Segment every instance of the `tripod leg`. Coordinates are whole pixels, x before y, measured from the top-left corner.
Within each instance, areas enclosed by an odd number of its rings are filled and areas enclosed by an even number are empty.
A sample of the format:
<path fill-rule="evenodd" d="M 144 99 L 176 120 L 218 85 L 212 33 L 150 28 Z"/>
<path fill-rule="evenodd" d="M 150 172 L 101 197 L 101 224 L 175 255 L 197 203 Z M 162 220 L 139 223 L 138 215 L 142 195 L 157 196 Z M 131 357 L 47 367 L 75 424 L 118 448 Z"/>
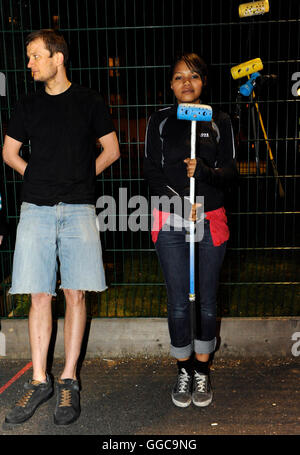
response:
<path fill-rule="evenodd" d="M 256 174 L 258 175 L 260 174 L 259 157 L 259 144 L 257 134 L 256 124 L 255 115 L 255 108 L 253 104 L 252 103 L 251 110 L 252 118 L 253 130 L 255 145 L 255 151 L 256 169 Z"/>
<path fill-rule="evenodd" d="M 259 107 L 257 102 L 255 102 L 255 106 L 258 113 L 260 123 L 263 133 L 265 141 L 269 154 L 269 158 L 271 162 L 273 170 L 274 175 L 276 179 L 277 185 L 278 183 L 279 193 L 280 197 L 284 197 L 285 193 L 282 186 L 279 176 L 277 168 L 271 149 L 268 139 L 267 135 L 263 122 Z M 253 90 L 253 99 L 255 96 L 255 94 Z"/>

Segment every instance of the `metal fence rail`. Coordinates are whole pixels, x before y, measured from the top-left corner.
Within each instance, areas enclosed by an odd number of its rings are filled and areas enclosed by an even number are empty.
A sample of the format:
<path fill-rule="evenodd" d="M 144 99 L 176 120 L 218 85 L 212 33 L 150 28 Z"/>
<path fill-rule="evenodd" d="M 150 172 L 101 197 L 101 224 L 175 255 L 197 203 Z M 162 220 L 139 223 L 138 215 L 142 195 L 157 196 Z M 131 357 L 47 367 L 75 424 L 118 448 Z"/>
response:
<path fill-rule="evenodd" d="M 110 194 L 118 201 L 119 188 L 127 188 L 128 199 L 135 195 L 148 196 L 148 189 L 143 179 L 142 168 L 146 122 L 152 112 L 173 102 L 169 87 L 168 68 L 174 55 L 184 50 L 192 50 L 202 55 L 209 66 L 209 88 L 206 102 L 231 113 L 237 144 L 237 156 L 240 175 L 239 184 L 227 194 L 226 206 L 231 232 L 227 253 L 221 276 L 218 311 L 220 316 L 279 316 L 300 314 L 299 250 L 299 207 L 297 196 L 299 177 L 299 97 L 295 92 L 297 80 L 292 78 L 300 69 L 300 5 L 298 0 L 270 1 L 270 13 L 241 20 L 238 15 L 239 0 L 189 0 L 174 0 L 47 0 L 1 0 L 0 19 L 0 72 L 5 83 L 0 92 L 1 113 L 0 132 L 2 145 L 12 107 L 20 96 L 36 88 L 26 67 L 25 37 L 32 30 L 57 27 L 63 32 L 70 46 L 69 76 L 72 80 L 100 91 L 110 108 L 120 142 L 121 159 L 101 175 L 97 183 L 97 195 Z M 100 295 L 91 293 L 87 296 L 89 312 L 94 317 L 166 316 L 166 294 L 162 276 L 149 232 L 101 232 L 106 272 L 109 289 Z M 19 215 L 21 176 L 1 163 L 1 187 L 4 210 L 10 226 L 10 234 L 0 248 L 0 317 L 27 317 L 29 303 L 27 296 L 8 297 L 7 292 L 10 285 L 15 233 Z M 276 74 L 277 79 L 263 90 L 259 97 L 259 106 L 284 192 L 283 198 L 279 194 L 268 151 L 257 117 L 254 126 L 250 98 L 241 99 L 238 119 L 236 97 L 241 80 L 232 80 L 230 67 L 257 57 L 264 63 L 263 74 Z M 64 304 L 62 293 L 52 301 L 55 315 L 63 316 Z M 21 151 L 25 159 L 29 157 L 30 147 L 25 145 Z"/>

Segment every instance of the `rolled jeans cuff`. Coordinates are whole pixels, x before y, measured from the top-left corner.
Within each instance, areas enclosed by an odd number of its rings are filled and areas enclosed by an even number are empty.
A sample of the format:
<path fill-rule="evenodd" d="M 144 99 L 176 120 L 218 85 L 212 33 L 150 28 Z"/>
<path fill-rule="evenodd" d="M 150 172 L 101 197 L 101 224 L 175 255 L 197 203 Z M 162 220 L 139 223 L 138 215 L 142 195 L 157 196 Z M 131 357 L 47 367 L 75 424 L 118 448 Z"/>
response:
<path fill-rule="evenodd" d="M 212 353 L 215 349 L 216 345 L 216 337 L 211 340 L 207 341 L 204 341 L 196 339 L 194 341 L 194 349 L 197 354 L 208 354 Z"/>
<path fill-rule="evenodd" d="M 186 346 L 180 347 L 176 347 L 171 344 L 170 347 L 170 355 L 176 358 L 177 359 L 181 359 L 185 358 L 190 357 L 193 351 L 193 347 L 192 344 L 190 344 Z"/>

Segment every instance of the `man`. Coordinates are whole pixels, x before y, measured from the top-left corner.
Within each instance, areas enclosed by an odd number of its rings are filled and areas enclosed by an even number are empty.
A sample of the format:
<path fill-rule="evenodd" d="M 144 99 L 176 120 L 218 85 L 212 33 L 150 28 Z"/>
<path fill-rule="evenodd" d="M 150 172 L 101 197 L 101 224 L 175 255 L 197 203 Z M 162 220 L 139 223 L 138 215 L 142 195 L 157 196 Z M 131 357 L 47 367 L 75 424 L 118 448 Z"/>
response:
<path fill-rule="evenodd" d="M 3 148 L 3 160 L 24 177 L 20 222 L 18 226 L 14 258 L 11 294 L 31 293 L 31 306 L 29 314 L 29 335 L 33 367 L 33 380 L 25 384 L 25 393 L 6 417 L 6 423 L 22 423 L 31 417 L 39 405 L 53 396 L 53 386 L 45 368 L 52 328 L 51 298 L 55 293 L 57 262 L 57 256 L 60 264 L 61 284 L 66 300 L 66 308 L 64 328 L 65 358 L 64 369 L 57 383 L 57 399 L 54 417 L 55 424 L 69 424 L 80 416 L 79 390 L 76 369 L 86 322 L 85 291 L 102 291 L 106 289 L 99 232 L 96 227 L 95 204 L 95 177 L 120 157 L 119 146 L 112 122 L 101 96 L 96 92 L 69 81 L 66 72 L 68 50 L 64 39 L 59 33 L 52 30 L 40 30 L 30 34 L 26 40 L 28 64 L 34 80 L 44 82 L 43 89 L 21 99 L 17 105 L 9 125 Z M 30 140 L 31 156 L 28 164 L 19 154 L 22 144 Z M 103 151 L 97 158 L 95 152 L 96 138 L 100 141 Z"/>

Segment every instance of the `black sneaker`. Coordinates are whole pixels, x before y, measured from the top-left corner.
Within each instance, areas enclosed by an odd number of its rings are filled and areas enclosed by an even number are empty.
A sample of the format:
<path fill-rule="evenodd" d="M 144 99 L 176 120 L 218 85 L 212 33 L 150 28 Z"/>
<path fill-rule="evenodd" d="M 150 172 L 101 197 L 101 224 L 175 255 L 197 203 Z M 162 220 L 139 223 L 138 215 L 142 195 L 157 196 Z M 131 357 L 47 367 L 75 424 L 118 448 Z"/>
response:
<path fill-rule="evenodd" d="M 192 400 L 195 406 L 203 407 L 208 406 L 212 402 L 213 394 L 212 390 L 209 376 L 198 372 L 194 371 L 193 385 Z"/>
<path fill-rule="evenodd" d="M 192 390 L 192 376 L 188 374 L 188 373 L 183 367 L 178 374 L 177 381 L 172 392 L 172 400 L 175 405 L 179 407 L 186 407 L 190 405 L 192 400 L 191 394 Z"/>
<path fill-rule="evenodd" d="M 80 406 L 79 385 L 78 381 L 73 379 L 59 379 L 57 383 L 57 399 L 55 411 L 54 416 L 54 423 L 57 425 L 67 425 L 77 420 L 80 415 Z"/>
<path fill-rule="evenodd" d="M 53 396 L 53 385 L 48 375 L 47 375 L 45 383 L 34 380 L 29 381 L 24 384 L 24 389 L 25 393 L 20 400 L 16 402 L 15 406 L 9 411 L 5 418 L 5 422 L 13 424 L 21 423 L 26 421 L 33 415 L 36 410 L 41 404 L 45 402 Z"/>

